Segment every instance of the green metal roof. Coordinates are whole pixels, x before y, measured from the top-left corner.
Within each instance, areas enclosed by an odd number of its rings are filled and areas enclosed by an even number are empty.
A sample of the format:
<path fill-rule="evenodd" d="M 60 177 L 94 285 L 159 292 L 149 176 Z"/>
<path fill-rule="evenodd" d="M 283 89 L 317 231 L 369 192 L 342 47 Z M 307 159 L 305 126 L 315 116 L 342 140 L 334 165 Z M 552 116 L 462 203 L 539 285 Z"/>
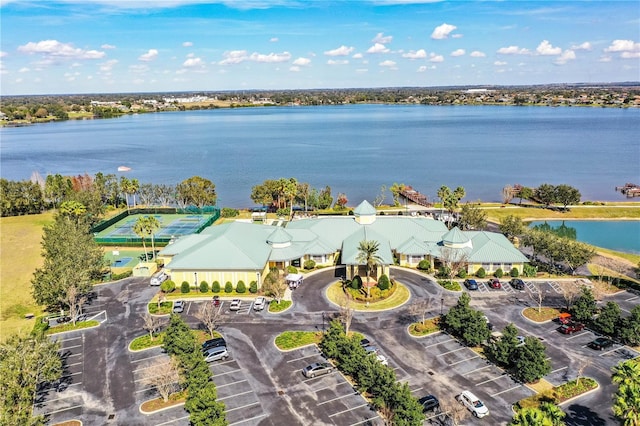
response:
<path fill-rule="evenodd" d="M 460 245 L 468 243 L 469 239 L 458 227 L 454 227 L 448 232 L 442 236 L 442 240 L 445 245 Z"/>
<path fill-rule="evenodd" d="M 396 252 L 408 255 L 424 255 L 429 252 L 429 248 L 427 244 L 418 240 L 414 236 L 409 239 L 396 248 Z"/>
<path fill-rule="evenodd" d="M 466 231 L 466 234 L 470 237 L 473 247 L 468 260 L 475 263 L 489 262 L 496 263 L 527 263 L 528 259 L 502 234 L 483 231 Z"/>
<path fill-rule="evenodd" d="M 376 214 L 376 210 L 368 201 L 364 200 L 353 210 L 355 216 L 375 216 Z"/>
<path fill-rule="evenodd" d="M 347 237 L 343 242 L 342 249 L 342 264 L 353 265 L 362 264 L 364 263 L 357 260 L 359 252 L 359 246 L 361 241 L 377 241 L 379 244 L 379 249 L 377 254 L 380 258 L 382 264 L 393 264 L 394 261 L 392 251 L 388 239 L 383 235 L 365 226 L 363 226 L 355 232 Z"/>

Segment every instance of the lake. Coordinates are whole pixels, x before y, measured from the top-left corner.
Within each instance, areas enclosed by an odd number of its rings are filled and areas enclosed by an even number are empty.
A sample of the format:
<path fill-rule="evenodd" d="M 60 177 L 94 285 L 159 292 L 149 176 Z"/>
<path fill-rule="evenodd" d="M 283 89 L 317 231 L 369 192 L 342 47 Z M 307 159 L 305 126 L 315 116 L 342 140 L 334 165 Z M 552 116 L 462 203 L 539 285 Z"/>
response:
<path fill-rule="evenodd" d="M 574 232 L 577 240 L 596 246 L 622 252 L 640 254 L 640 221 L 576 221 L 569 220 L 565 221 L 534 221 L 530 223 L 530 227 L 546 223 L 553 228 L 557 228 L 562 226 L 566 227 L 568 232 Z"/>
<path fill-rule="evenodd" d="M 356 205 L 364 199 L 373 201 L 384 184 L 405 183 L 433 199 L 440 186 L 465 187 L 467 195 L 464 200 L 501 201 L 501 190 L 506 185 L 515 183 L 533 187 L 545 183 L 570 185 L 579 189 L 584 199 L 609 201 L 625 199 L 613 188 L 628 182 L 639 183 L 640 145 L 640 109 L 586 108 L 563 107 L 372 105 L 346 105 L 341 106 L 244 108 L 129 115 L 114 119 L 71 121 L 0 129 L 0 176 L 12 180 L 28 179 L 33 172 L 70 175 L 101 172 L 127 176 L 145 182 L 174 184 L 194 175 L 206 177 L 215 183 L 220 205 L 230 207 L 251 207 L 251 188 L 267 179 L 294 177 L 317 188 L 331 187 L 334 198 L 341 192 L 346 194 L 350 205 Z M 117 172 L 119 166 L 131 167 L 130 172 Z"/>

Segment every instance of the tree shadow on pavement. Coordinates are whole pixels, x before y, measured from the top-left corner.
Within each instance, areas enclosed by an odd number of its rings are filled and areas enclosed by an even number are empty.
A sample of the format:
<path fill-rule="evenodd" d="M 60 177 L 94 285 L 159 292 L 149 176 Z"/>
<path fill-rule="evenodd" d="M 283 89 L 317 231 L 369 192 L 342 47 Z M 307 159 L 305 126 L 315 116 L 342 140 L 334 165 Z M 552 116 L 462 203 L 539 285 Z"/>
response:
<path fill-rule="evenodd" d="M 606 420 L 602 418 L 588 407 L 577 404 L 572 404 L 564 411 L 568 414 L 564 419 L 566 426 L 603 426 L 607 424 Z"/>

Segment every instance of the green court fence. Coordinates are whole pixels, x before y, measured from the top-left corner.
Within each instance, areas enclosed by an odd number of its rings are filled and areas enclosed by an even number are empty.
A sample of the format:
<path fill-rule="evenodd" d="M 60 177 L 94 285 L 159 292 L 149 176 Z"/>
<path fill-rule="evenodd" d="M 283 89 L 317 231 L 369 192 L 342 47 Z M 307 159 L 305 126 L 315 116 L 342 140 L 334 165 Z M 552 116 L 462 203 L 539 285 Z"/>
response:
<path fill-rule="evenodd" d="M 200 208 L 193 206 L 189 206 L 185 208 L 166 208 L 162 207 L 154 208 L 137 208 L 125 211 L 111 218 L 99 223 L 91 229 L 97 244 L 101 245 L 134 246 L 141 246 L 143 242 L 141 238 L 137 236 L 105 237 L 99 237 L 97 234 L 102 231 L 132 215 L 141 214 L 200 214 L 209 215 L 209 218 L 198 228 L 193 233 L 199 233 L 204 229 L 216 221 L 220 216 L 220 208 L 213 206 L 207 206 Z M 160 247 L 165 246 L 171 241 L 172 237 L 156 237 L 154 240 L 155 245 Z M 145 243 L 150 242 L 150 239 L 145 239 Z"/>

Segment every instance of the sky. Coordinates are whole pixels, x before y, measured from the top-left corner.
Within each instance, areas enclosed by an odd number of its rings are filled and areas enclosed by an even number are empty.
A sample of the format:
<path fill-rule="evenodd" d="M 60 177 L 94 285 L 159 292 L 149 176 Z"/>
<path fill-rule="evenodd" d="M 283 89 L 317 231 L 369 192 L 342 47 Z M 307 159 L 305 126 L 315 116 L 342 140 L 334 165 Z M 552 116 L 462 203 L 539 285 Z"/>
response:
<path fill-rule="evenodd" d="M 640 81 L 640 4 L 639 0 L 611 1 L 530 1 L 344 0 L 0 0 L 0 95 L 295 89 L 514 85 Z"/>

